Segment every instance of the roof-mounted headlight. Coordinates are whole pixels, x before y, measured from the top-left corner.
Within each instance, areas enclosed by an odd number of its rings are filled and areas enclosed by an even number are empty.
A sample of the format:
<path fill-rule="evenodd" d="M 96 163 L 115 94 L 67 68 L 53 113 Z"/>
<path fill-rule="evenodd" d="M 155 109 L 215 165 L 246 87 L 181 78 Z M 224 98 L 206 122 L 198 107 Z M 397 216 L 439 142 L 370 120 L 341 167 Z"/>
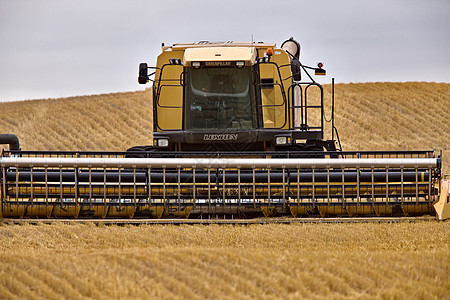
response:
<path fill-rule="evenodd" d="M 240 68 L 244 67 L 245 66 L 245 62 L 243 61 L 237 61 L 236 64 L 237 67 Z"/>
<path fill-rule="evenodd" d="M 171 58 L 170 60 L 169 58 L 169 63 L 172 65 L 182 65 L 182 63 L 181 59 L 177 59 Z"/>
<path fill-rule="evenodd" d="M 201 64 L 199 63 L 201 62 L 193 62 L 191 63 L 192 67 L 197 68 L 199 68 Z"/>
<path fill-rule="evenodd" d="M 257 63 L 266 63 L 270 62 L 270 57 L 266 56 L 264 57 L 258 57 L 257 59 Z"/>

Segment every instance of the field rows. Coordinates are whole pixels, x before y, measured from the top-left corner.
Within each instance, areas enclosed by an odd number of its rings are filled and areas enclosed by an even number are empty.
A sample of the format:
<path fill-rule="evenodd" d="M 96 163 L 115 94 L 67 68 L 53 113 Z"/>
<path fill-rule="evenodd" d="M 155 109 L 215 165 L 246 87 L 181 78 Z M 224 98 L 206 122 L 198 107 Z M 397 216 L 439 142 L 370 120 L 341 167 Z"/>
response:
<path fill-rule="evenodd" d="M 0 127 L 2 133 L 15 133 L 19 138 L 23 150 L 85 150 L 124 151 L 130 145 L 142 144 L 146 145 L 151 143 L 152 118 L 151 93 L 145 91 L 137 92 L 54 99 L 4 103 L 0 103 L 1 109 Z"/>
<path fill-rule="evenodd" d="M 349 148 L 354 149 L 366 148 L 373 149 L 379 148 L 397 150 L 404 150 L 441 148 L 446 152 L 450 150 L 450 84 L 422 83 L 368 83 L 366 84 L 351 84 L 336 87 L 337 99 L 337 113 L 341 114 L 336 121 L 338 128 L 344 131 L 341 135 L 343 143 Z"/>
<path fill-rule="evenodd" d="M 448 297 L 450 262 L 450 223 L 422 222 L 410 224 L 304 224 L 300 225 L 200 226 L 114 226 L 72 225 L 27 225 L 19 226 L 5 225 L 0 228 L 0 293 L 5 298 L 83 298 L 90 297 L 103 299 L 118 298 L 193 299 L 201 298 L 228 299 L 244 298 L 263 299 L 309 298 L 314 299 L 332 298 L 337 299 L 370 299 L 387 298 L 391 299 L 432 298 L 443 299 Z"/>

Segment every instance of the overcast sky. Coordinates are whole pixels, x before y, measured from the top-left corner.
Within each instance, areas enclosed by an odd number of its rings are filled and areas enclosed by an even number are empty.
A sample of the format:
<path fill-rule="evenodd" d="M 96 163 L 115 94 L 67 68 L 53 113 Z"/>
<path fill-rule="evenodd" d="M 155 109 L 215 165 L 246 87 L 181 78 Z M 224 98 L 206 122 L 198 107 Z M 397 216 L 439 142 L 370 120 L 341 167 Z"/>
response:
<path fill-rule="evenodd" d="M 162 43 L 169 44 L 204 40 L 217 41 L 251 41 L 252 34 L 255 41 L 276 42 L 278 46 L 292 35 L 302 45 L 301 60 L 304 64 L 314 65 L 319 61 L 323 61 L 328 73 L 320 82 L 328 84 L 334 76 L 337 82 L 417 81 L 450 82 L 450 0 L 391 0 L 357 1 L 339 0 L 317 1 L 229 0 L 225 1 L 195 0 L 186 1 L 178 0 L 151 1 L 135 0 L 79 0 L 75 1 L 53 0 L 0 0 L 0 101 L 65 97 L 69 96 L 140 90 L 145 87 L 137 83 L 138 63 L 145 62 L 154 65 Z"/>

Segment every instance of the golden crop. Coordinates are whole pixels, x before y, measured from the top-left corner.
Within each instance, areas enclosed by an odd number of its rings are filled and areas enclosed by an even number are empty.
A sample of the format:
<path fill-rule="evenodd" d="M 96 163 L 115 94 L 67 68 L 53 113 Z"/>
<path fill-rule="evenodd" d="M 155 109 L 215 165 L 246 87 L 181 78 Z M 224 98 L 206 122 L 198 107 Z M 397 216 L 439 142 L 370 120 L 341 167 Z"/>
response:
<path fill-rule="evenodd" d="M 322 299 L 448 299 L 450 262 L 450 222 L 430 222 L 387 224 L 302 224 L 282 225 L 278 224 L 237 226 L 226 225 L 138 226 L 98 226 L 87 224 L 67 225 L 63 224 L 43 225 L 4 225 L 0 227 L 0 298 L 70 298 L 129 299 L 133 298 L 152 299 Z"/>
<path fill-rule="evenodd" d="M 13 133 L 17 135 L 23 150 L 76 150 L 87 151 L 92 150 L 115 151 L 124 151 L 131 145 L 148 145 L 152 143 L 152 115 L 151 92 L 141 91 L 135 92 L 65 98 L 0 103 L 0 133 Z"/>

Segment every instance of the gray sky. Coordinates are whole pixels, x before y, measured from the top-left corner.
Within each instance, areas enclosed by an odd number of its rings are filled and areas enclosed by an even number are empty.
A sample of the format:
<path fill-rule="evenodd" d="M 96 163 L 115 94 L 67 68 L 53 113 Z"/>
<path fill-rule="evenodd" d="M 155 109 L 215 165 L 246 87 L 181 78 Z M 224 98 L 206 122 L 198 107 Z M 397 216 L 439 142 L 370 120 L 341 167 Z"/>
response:
<path fill-rule="evenodd" d="M 219 41 L 227 40 L 250 41 L 252 34 L 255 41 L 276 42 L 278 46 L 292 35 L 302 45 L 301 60 L 304 64 L 314 65 L 319 61 L 323 61 L 328 74 L 319 81 L 327 84 L 334 76 L 337 82 L 415 81 L 450 82 L 450 0 L 386 0 L 364 1 L 335 0 L 317 1 L 255 1 L 235 0 L 219 1 L 197 0 L 184 1 L 180 0 L 149 1 L 137 0 L 79 0 L 75 1 L 55 0 L 0 0 L 0 101 L 65 97 L 69 96 L 140 90 L 149 86 L 140 86 L 137 82 L 137 71 L 139 62 L 147 62 L 154 66 L 162 41 L 166 44 L 204 40 Z"/>

